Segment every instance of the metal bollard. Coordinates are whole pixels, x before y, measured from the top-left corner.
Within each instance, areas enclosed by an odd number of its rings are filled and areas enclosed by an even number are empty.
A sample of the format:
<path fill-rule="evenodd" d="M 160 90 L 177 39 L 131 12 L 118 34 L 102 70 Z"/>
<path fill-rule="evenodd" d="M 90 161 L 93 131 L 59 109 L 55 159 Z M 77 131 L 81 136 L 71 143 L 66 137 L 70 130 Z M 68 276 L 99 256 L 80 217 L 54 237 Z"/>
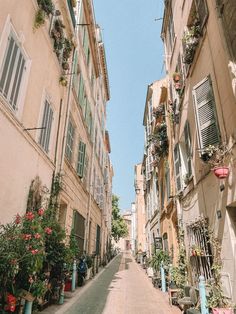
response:
<path fill-rule="evenodd" d="M 163 263 L 161 263 L 160 272 L 161 270 L 161 284 L 162 292 L 166 292 L 166 283 L 165 272 L 163 267 Z"/>
<path fill-rule="evenodd" d="M 58 304 L 61 305 L 64 303 L 64 291 L 65 285 L 63 280 L 62 285 L 62 287 L 60 292 L 60 296 L 59 299 Z"/>
<path fill-rule="evenodd" d="M 73 264 L 72 279 L 72 284 L 71 288 L 72 292 L 75 291 L 76 282 L 76 278 L 77 270 L 76 261 L 74 260 Z"/>
<path fill-rule="evenodd" d="M 33 301 L 29 301 L 27 299 L 25 303 L 24 314 L 31 314 L 32 313 L 32 309 Z"/>
<path fill-rule="evenodd" d="M 209 314 L 209 311 L 207 305 L 206 292 L 205 281 L 204 276 L 200 276 L 199 279 L 199 286 L 200 302 L 201 310 L 201 314 Z"/>

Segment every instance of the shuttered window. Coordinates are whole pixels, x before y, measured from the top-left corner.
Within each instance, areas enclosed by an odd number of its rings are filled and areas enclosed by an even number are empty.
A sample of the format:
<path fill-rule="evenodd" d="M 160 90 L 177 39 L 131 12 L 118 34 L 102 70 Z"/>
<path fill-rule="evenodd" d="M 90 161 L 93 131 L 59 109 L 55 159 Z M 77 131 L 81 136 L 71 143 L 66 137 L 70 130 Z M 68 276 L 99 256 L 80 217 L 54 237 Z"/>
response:
<path fill-rule="evenodd" d="M 0 73 L 0 91 L 3 95 L 8 101 L 13 109 L 16 110 L 17 108 L 17 104 L 20 90 L 23 76 L 24 74 L 26 61 L 18 44 L 15 40 L 11 34 L 8 39 L 7 49 L 5 54 L 3 64 Z"/>
<path fill-rule="evenodd" d="M 168 165 L 165 171 L 165 180 L 166 190 L 167 196 L 167 200 L 168 202 L 171 192 L 170 177 L 170 169 Z"/>
<path fill-rule="evenodd" d="M 74 141 L 75 129 L 72 122 L 70 121 L 69 121 L 67 133 L 67 138 L 65 154 L 68 160 L 70 161 L 72 160 L 73 150 Z"/>
<path fill-rule="evenodd" d="M 46 100 L 45 102 L 43 116 L 42 123 L 42 127 L 39 140 L 39 143 L 46 152 L 48 153 L 49 149 L 49 145 L 50 139 L 51 130 L 53 118 L 53 111 L 48 101 Z"/>
<path fill-rule="evenodd" d="M 206 0 L 195 0 L 195 5 L 199 21 L 200 21 L 200 25 L 201 29 L 203 28 L 205 24 L 208 17 L 208 9 L 207 5 Z"/>
<path fill-rule="evenodd" d="M 198 134 L 200 149 L 204 149 L 210 145 L 216 145 L 220 143 L 220 135 L 219 131 L 218 122 L 212 85 L 210 78 L 211 77 L 207 77 L 201 82 L 193 88 L 193 95 L 195 107 L 195 111 L 197 124 L 198 128 Z"/>
<path fill-rule="evenodd" d="M 82 108 L 83 108 L 84 104 L 84 81 L 81 73 L 80 78 L 79 91 L 78 93 L 79 103 Z"/>
<path fill-rule="evenodd" d="M 73 69 L 73 85 L 75 90 L 77 91 L 79 83 L 78 81 L 79 77 L 78 70 L 78 54 L 76 50 L 75 52 L 74 62 Z"/>
<path fill-rule="evenodd" d="M 190 131 L 189 122 L 187 121 L 184 128 L 184 135 L 185 141 L 186 153 L 187 165 L 187 169 L 188 177 L 191 177 L 192 175 L 192 168 L 191 161 L 192 157 L 191 144 L 191 138 Z"/>
<path fill-rule="evenodd" d="M 174 149 L 174 160 L 175 170 L 175 174 L 176 184 L 177 192 L 180 192 L 182 187 L 181 182 L 181 166 L 180 159 L 179 144 L 176 144 L 175 148 Z"/>
<path fill-rule="evenodd" d="M 78 153 L 77 170 L 77 172 L 78 176 L 82 178 L 84 174 L 85 155 L 86 148 L 86 144 L 81 141 L 79 142 Z"/>
<path fill-rule="evenodd" d="M 88 179 L 88 173 L 89 159 L 87 154 L 85 154 L 84 169 L 83 177 L 83 181 L 87 187 Z"/>
<path fill-rule="evenodd" d="M 98 225 L 97 224 L 96 237 L 96 254 L 99 255 L 100 253 L 100 234 L 101 234 L 100 230 L 100 226 Z"/>
<path fill-rule="evenodd" d="M 72 233 L 75 237 L 78 243 L 80 252 L 84 252 L 83 251 L 85 232 L 85 218 L 76 211 L 74 211 L 72 225 L 73 228 Z"/>

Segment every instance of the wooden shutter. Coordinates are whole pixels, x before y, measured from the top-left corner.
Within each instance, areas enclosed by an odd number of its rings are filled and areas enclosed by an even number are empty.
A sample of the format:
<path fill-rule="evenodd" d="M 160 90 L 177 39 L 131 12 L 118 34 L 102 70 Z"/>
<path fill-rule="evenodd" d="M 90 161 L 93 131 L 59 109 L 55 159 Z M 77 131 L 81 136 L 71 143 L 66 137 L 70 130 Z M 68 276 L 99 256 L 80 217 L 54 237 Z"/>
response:
<path fill-rule="evenodd" d="M 198 134 L 200 149 L 204 149 L 210 145 L 216 145 L 220 143 L 220 135 L 219 131 L 218 122 L 212 85 L 210 78 L 211 77 L 207 77 L 201 82 L 193 88 L 193 95 L 195 107 L 195 111 L 197 124 L 198 128 Z"/>
<path fill-rule="evenodd" d="M 175 148 L 174 149 L 174 160 L 175 170 L 175 174 L 176 184 L 177 192 L 180 192 L 182 187 L 181 182 L 181 166 L 180 159 L 179 144 L 176 144 Z"/>
<path fill-rule="evenodd" d="M 165 174 L 165 183 L 166 187 L 167 199 L 168 200 L 170 196 L 171 191 L 170 180 L 170 172 L 169 165 L 166 169 Z"/>
<path fill-rule="evenodd" d="M 97 225 L 96 236 L 96 254 L 99 255 L 100 253 L 100 227 L 101 226 Z"/>
<path fill-rule="evenodd" d="M 196 9 L 200 23 L 200 26 L 202 30 L 207 20 L 208 16 L 208 9 L 207 5 L 206 0 L 195 0 L 195 3 Z"/>
<path fill-rule="evenodd" d="M 79 142 L 78 157 L 77 170 L 78 176 L 82 178 L 84 173 L 84 169 L 85 157 L 86 144 L 81 141 Z"/>
<path fill-rule="evenodd" d="M 76 50 L 75 52 L 74 62 L 73 71 L 73 82 L 74 88 L 77 92 L 78 84 L 78 77 L 79 79 L 78 74 L 78 54 Z"/>
<path fill-rule="evenodd" d="M 21 84 L 26 61 L 25 60 L 18 45 L 13 37 L 9 35 L 7 49 L 5 54 L 4 61 L 1 71 L 0 82 L 0 90 L 9 102 L 14 110 L 17 108 L 17 103 Z"/>
<path fill-rule="evenodd" d="M 191 161 L 192 157 L 191 138 L 190 131 L 189 122 L 187 121 L 184 128 L 185 143 L 187 159 L 187 166 L 188 176 L 190 177 L 192 174 L 192 168 Z"/>
<path fill-rule="evenodd" d="M 82 108 L 84 104 L 84 81 L 81 73 L 80 78 L 79 93 L 78 92 L 79 103 Z"/>

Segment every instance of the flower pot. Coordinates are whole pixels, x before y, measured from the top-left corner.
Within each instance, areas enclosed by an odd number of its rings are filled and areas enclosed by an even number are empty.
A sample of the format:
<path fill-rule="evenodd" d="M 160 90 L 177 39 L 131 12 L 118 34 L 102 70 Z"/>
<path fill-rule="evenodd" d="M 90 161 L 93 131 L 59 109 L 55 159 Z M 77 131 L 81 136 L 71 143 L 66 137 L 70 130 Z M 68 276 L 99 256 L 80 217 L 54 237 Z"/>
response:
<path fill-rule="evenodd" d="M 219 179 L 223 179 L 228 177 L 229 173 L 229 167 L 222 166 L 220 167 L 216 167 L 213 169 L 215 176 L 219 178 Z"/>
<path fill-rule="evenodd" d="M 174 86 L 176 91 L 180 91 L 181 89 L 181 83 L 177 82 L 174 84 Z"/>
<path fill-rule="evenodd" d="M 179 82 L 180 80 L 180 75 L 178 74 L 174 74 L 173 77 L 174 82 Z"/>

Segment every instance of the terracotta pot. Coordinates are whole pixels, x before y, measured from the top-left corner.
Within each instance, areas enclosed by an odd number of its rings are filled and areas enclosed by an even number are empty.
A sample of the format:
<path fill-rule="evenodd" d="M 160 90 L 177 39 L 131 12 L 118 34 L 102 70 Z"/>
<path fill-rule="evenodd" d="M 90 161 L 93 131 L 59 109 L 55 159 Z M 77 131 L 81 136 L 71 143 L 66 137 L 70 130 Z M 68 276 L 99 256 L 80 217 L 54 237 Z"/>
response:
<path fill-rule="evenodd" d="M 222 166 L 220 167 L 216 167 L 213 169 L 215 176 L 219 178 L 219 179 L 223 179 L 228 177 L 229 173 L 229 167 Z"/>
<path fill-rule="evenodd" d="M 180 75 L 179 74 L 175 74 L 173 77 L 173 79 L 175 82 L 179 82 L 180 80 Z"/>

